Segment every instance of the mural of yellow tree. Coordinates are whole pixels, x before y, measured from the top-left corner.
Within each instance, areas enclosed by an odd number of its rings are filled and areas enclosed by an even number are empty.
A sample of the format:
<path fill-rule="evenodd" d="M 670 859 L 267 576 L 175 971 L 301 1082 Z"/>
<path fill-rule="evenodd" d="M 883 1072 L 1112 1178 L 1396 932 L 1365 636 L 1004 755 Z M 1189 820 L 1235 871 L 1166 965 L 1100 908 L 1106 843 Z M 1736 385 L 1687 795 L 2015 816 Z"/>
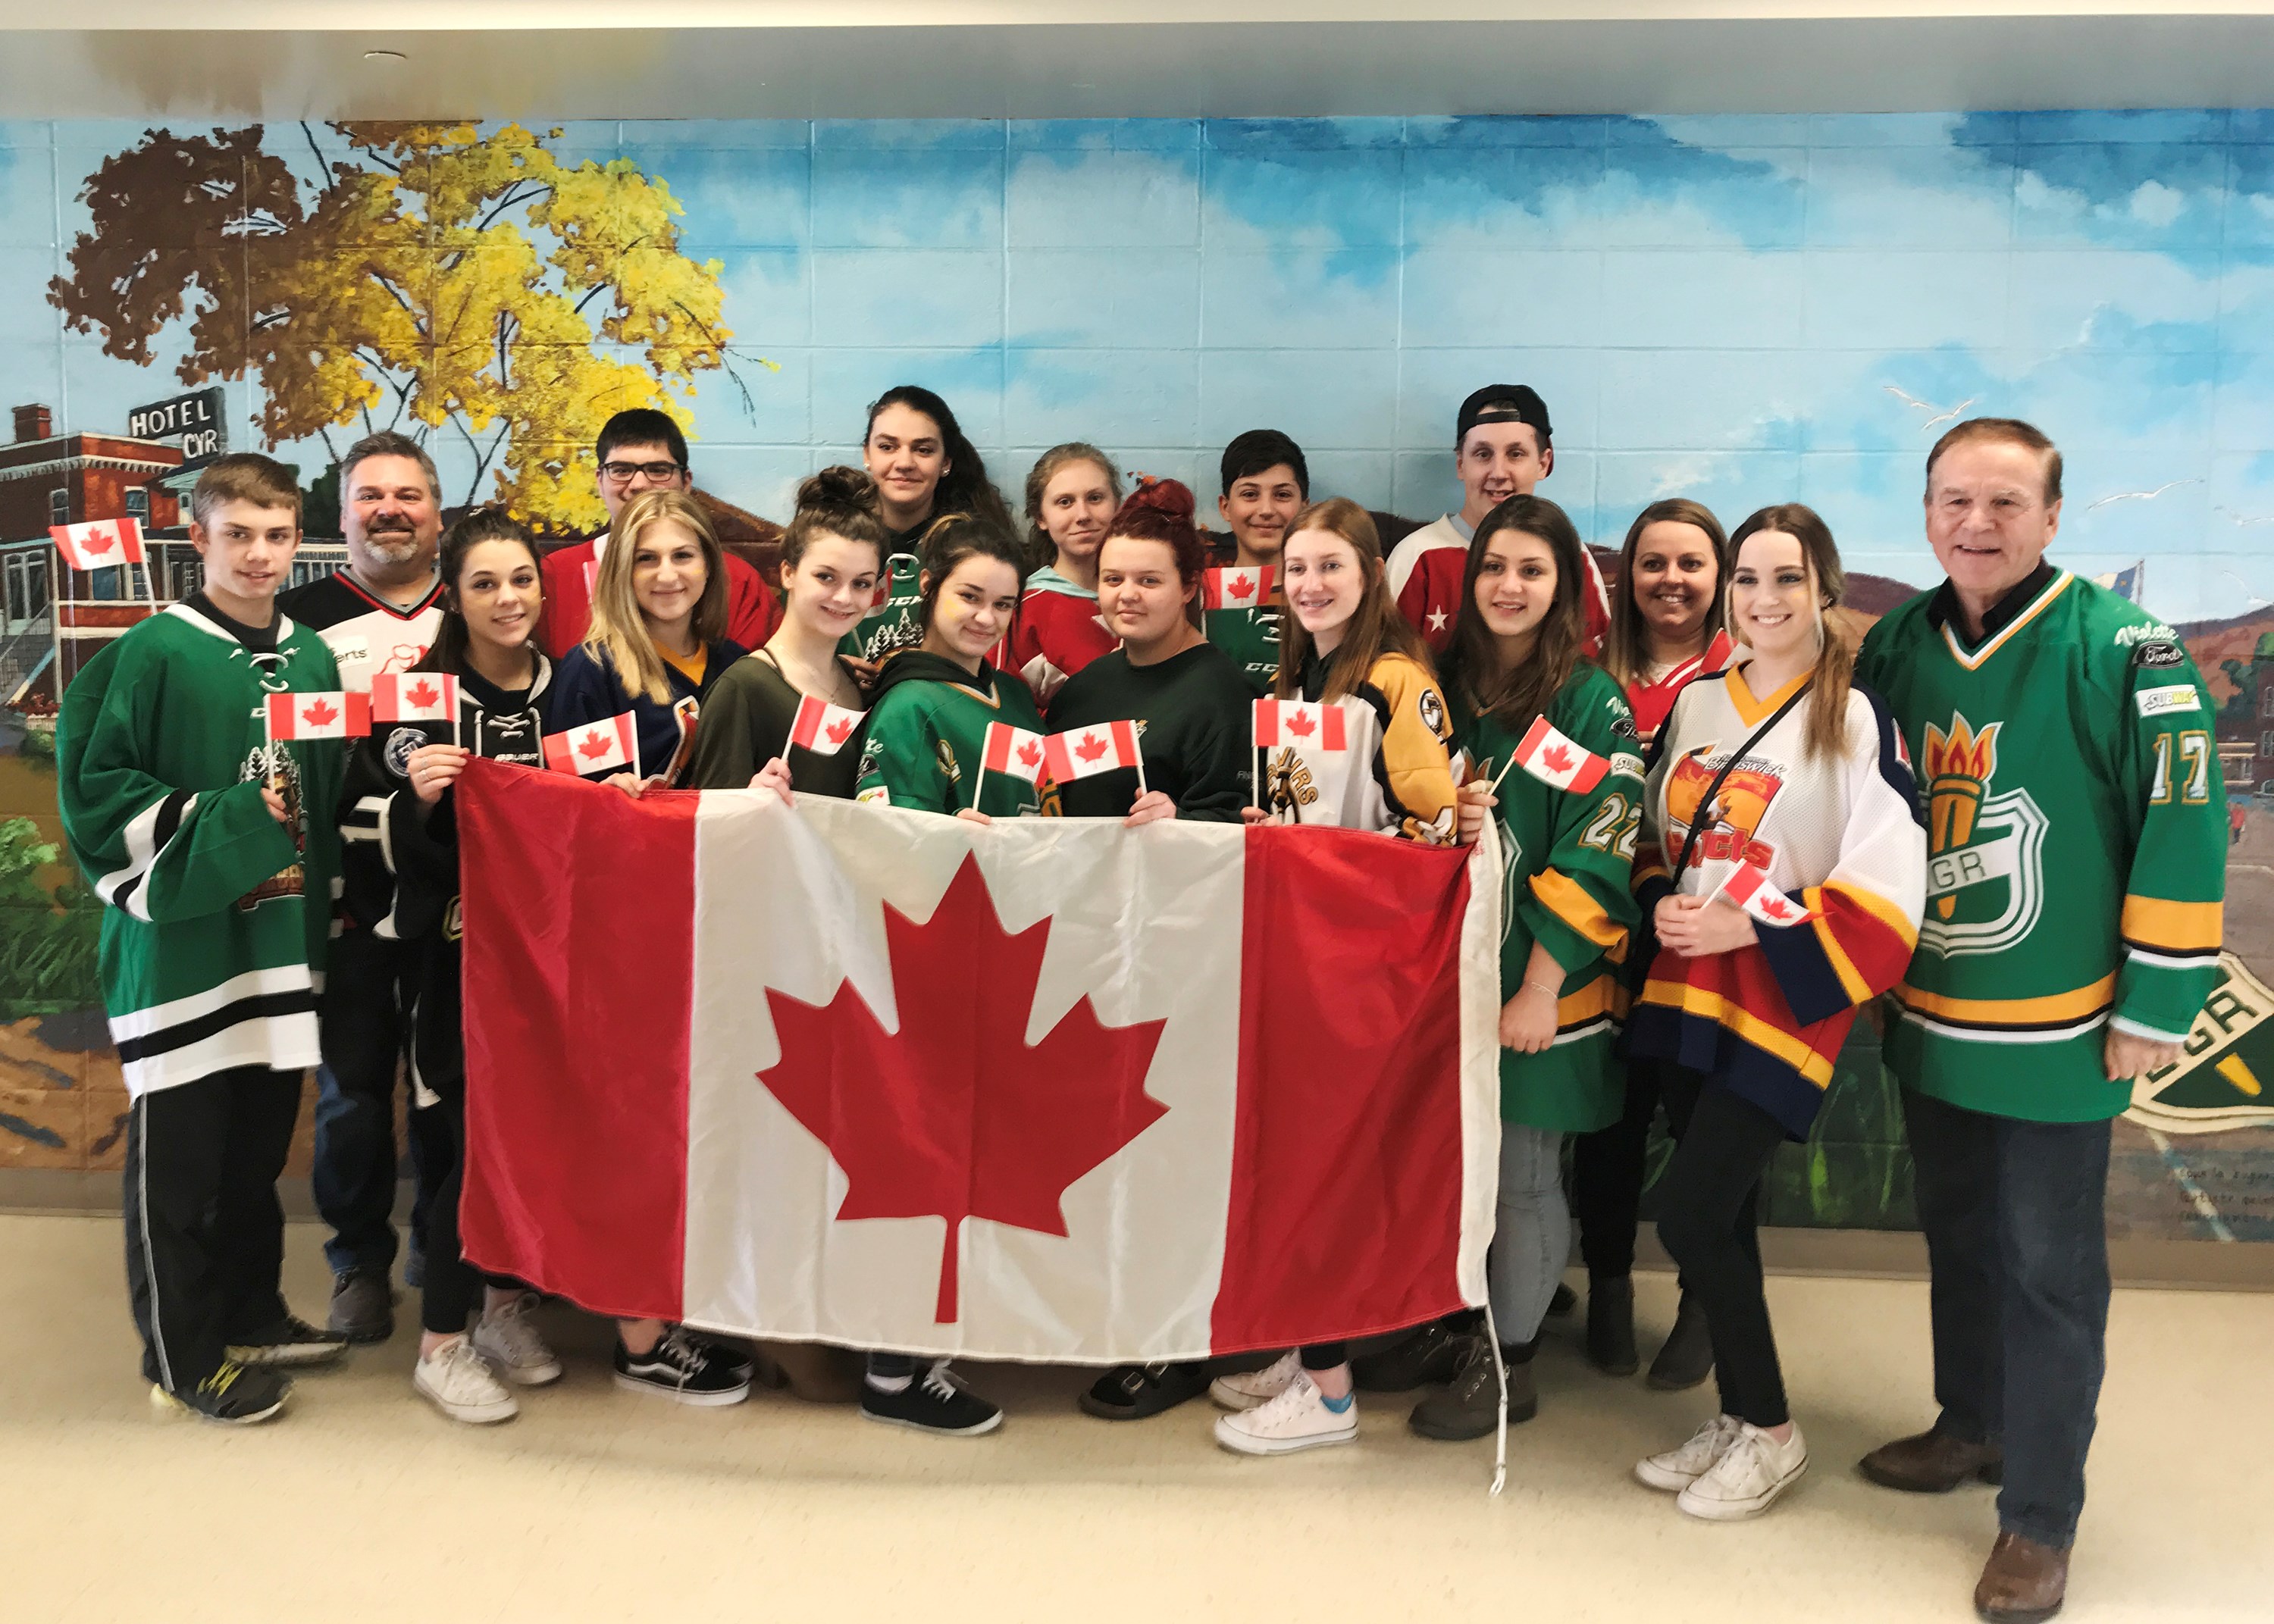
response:
<path fill-rule="evenodd" d="M 602 523 L 590 447 L 606 417 L 629 406 L 656 405 L 686 424 L 697 372 L 731 367 L 716 261 L 696 263 L 678 249 L 681 207 L 666 184 L 629 161 L 562 162 L 542 138 L 515 124 L 484 133 L 471 124 L 343 124 L 299 127 L 320 180 L 271 150 L 260 126 L 184 137 L 160 129 L 102 162 L 80 192 L 94 217 L 49 292 L 72 329 L 102 332 L 106 354 L 148 365 L 158 334 L 184 320 L 189 348 L 177 370 L 184 384 L 258 373 L 262 396 L 256 424 L 269 445 L 320 434 L 337 456 L 338 438 L 386 426 L 460 439 L 475 470 L 463 500 L 500 500 L 546 528 L 579 530 Z"/>

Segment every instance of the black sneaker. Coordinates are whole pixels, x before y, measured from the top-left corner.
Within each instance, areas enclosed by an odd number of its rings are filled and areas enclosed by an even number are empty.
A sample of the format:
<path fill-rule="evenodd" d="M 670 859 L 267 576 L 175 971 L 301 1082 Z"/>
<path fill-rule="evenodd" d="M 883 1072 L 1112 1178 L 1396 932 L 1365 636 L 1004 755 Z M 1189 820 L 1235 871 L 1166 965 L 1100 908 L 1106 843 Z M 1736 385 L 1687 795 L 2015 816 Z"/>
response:
<path fill-rule="evenodd" d="M 753 1380 L 757 1363 L 751 1352 L 740 1344 L 713 1335 L 682 1327 L 676 1327 L 680 1335 L 703 1352 L 707 1358 L 721 1365 L 746 1384 Z"/>
<path fill-rule="evenodd" d="M 1472 1333 L 1457 1374 L 1449 1386 L 1422 1400 L 1409 1415 L 1409 1428 L 1419 1436 L 1443 1441 L 1463 1441 L 1491 1435 L 1498 1427 L 1501 1372 L 1505 1372 L 1508 1387 L 1508 1422 L 1514 1425 L 1531 1420 L 1537 1414 L 1538 1402 L 1530 1358 L 1515 1357 L 1517 1350 L 1505 1350 L 1502 1365 L 1496 1368 L 1485 1334 Z"/>
<path fill-rule="evenodd" d="M 1646 1381 L 1651 1387 L 1663 1391 L 1682 1391 L 1702 1384 L 1713 1372 L 1714 1361 L 1708 1323 L 1703 1309 L 1686 1290 L 1680 1297 L 1675 1323 L 1647 1372 Z"/>
<path fill-rule="evenodd" d="M 373 1345 L 390 1340 L 394 1327 L 393 1292 L 386 1268 L 350 1268 L 336 1274 L 328 1315 L 328 1327 L 353 1345 Z"/>
<path fill-rule="evenodd" d="M 948 1369 L 948 1361 L 941 1359 L 911 1377 L 907 1387 L 897 1392 L 881 1391 L 871 1380 L 863 1380 L 860 1413 L 870 1420 L 945 1436 L 974 1436 L 990 1432 L 1001 1425 L 1001 1409 L 969 1392 Z"/>
<path fill-rule="evenodd" d="M 280 1320 L 227 1348 L 227 1359 L 248 1367 L 304 1366 L 330 1362 L 343 1357 L 349 1345 L 348 1336 L 337 1331 L 320 1330 L 288 1312 Z"/>
<path fill-rule="evenodd" d="M 689 1405 L 717 1407 L 739 1403 L 748 1397 L 751 1380 L 747 1372 L 739 1373 L 681 1327 L 667 1327 L 652 1350 L 637 1356 L 629 1352 L 619 1335 L 614 1355 L 615 1385 L 627 1389 L 654 1393 Z"/>
<path fill-rule="evenodd" d="M 1137 1420 L 1160 1414 L 1204 1393 L 1209 1385 L 1204 1360 L 1168 1364 L 1124 1365 L 1109 1371 L 1077 1399 L 1078 1408 L 1090 1416 L 1110 1420 Z"/>
<path fill-rule="evenodd" d="M 1465 1312 L 1426 1323 L 1387 1347 L 1352 1360 L 1354 1384 L 1359 1389 L 1373 1392 L 1401 1392 L 1452 1380 L 1458 1368 L 1470 1335 L 1480 1323 L 1481 1316 Z"/>
<path fill-rule="evenodd" d="M 222 1425 L 248 1425 L 267 1421 L 282 1412 L 291 1388 L 289 1380 L 269 1370 L 254 1369 L 232 1360 L 225 1362 L 193 1388 L 172 1394 L 154 1385 L 151 1391 L 153 1406 L 169 1412 L 192 1414 L 203 1420 Z"/>

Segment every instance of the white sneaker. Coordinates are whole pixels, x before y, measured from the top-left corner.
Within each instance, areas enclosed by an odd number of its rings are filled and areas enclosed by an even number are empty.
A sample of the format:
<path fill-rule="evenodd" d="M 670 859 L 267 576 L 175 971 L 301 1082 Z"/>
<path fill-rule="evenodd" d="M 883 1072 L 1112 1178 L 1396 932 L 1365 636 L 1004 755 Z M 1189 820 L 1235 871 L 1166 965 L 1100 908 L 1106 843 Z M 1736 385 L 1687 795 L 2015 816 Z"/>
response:
<path fill-rule="evenodd" d="M 534 1292 L 526 1292 L 497 1308 L 485 1311 L 472 1330 L 472 1347 L 506 1380 L 516 1386 L 538 1387 L 555 1381 L 562 1375 L 562 1365 L 543 1339 L 531 1317 L 539 1300 Z"/>
<path fill-rule="evenodd" d="M 1339 1414 L 1329 1409 L 1322 1394 L 1306 1373 L 1299 1369 L 1293 1380 L 1276 1397 L 1257 1408 L 1219 1417 L 1215 1424 L 1216 1439 L 1223 1447 L 1246 1455 L 1277 1455 L 1356 1440 L 1358 1414 L 1354 1402 Z"/>
<path fill-rule="evenodd" d="M 1264 1369 L 1219 1377 L 1211 1382 L 1209 1391 L 1211 1400 L 1222 1408 L 1235 1411 L 1249 1411 L 1266 1404 L 1285 1393 L 1301 1372 L 1299 1350 L 1291 1350 Z"/>
<path fill-rule="evenodd" d="M 1741 1422 L 1739 1433 L 1705 1474 L 1682 1490 L 1676 1504 L 1682 1512 L 1705 1520 L 1725 1521 L 1744 1520 L 1762 1515 L 1806 1470 L 1807 1453 L 1804 1439 L 1796 1425 L 1788 1441 L 1780 1444 L 1766 1430 Z"/>
<path fill-rule="evenodd" d="M 413 1370 L 413 1387 L 449 1418 L 471 1425 L 490 1425 L 511 1419 L 517 1414 L 517 1402 L 463 1335 L 446 1342 L 432 1354 L 419 1357 Z"/>
<path fill-rule="evenodd" d="M 1678 1448 L 1648 1456 L 1636 1464 L 1633 1476 L 1647 1487 L 1677 1493 L 1707 1473 L 1740 1434 L 1743 1425 L 1738 1417 L 1721 1413 L 1703 1423 L 1693 1436 Z"/>

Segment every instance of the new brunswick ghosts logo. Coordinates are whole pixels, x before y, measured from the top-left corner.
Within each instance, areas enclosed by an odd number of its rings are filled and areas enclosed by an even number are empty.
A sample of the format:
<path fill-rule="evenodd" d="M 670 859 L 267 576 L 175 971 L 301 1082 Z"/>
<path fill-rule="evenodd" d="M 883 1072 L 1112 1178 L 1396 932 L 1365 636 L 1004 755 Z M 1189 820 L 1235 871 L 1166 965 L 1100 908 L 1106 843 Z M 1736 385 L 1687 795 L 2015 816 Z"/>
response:
<path fill-rule="evenodd" d="M 1992 794 L 2003 722 L 1992 723 L 1977 733 L 1962 714 L 1954 712 L 1948 730 L 1928 725 L 1923 754 L 1929 815 L 1929 906 L 1921 932 L 1921 947 L 1947 958 L 1998 951 L 2024 939 L 2037 920 L 2043 903 L 2042 848 L 2049 821 L 2024 788 Z"/>

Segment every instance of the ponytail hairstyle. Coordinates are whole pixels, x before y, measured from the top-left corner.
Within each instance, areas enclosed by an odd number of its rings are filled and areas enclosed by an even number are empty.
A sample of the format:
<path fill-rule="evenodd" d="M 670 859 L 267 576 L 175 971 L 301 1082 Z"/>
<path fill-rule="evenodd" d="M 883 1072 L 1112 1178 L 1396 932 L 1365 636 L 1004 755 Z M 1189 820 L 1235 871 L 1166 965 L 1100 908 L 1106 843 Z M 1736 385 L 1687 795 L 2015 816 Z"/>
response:
<path fill-rule="evenodd" d="M 1025 551 L 1009 529 L 971 514 L 949 514 L 932 522 L 921 543 L 921 593 L 920 622 L 927 634 L 930 629 L 939 596 L 949 575 L 965 560 L 980 556 L 1009 564 L 1019 582 L 1013 596 L 1023 590 L 1028 572 Z"/>
<path fill-rule="evenodd" d="M 606 657 L 626 691 L 659 703 L 669 703 L 670 691 L 665 665 L 644 626 L 632 583 L 639 537 L 654 523 L 669 519 L 694 532 L 705 564 L 706 582 L 691 615 L 690 632 L 698 647 L 705 647 L 724 636 L 728 615 L 728 592 L 722 546 L 701 506 L 685 491 L 665 488 L 644 492 L 624 506 L 611 528 L 593 582 L 591 625 L 582 646 Z"/>
<path fill-rule="evenodd" d="M 863 437 L 864 447 L 878 415 L 891 405 L 904 405 L 930 418 L 939 432 L 946 464 L 935 490 L 932 512 L 935 517 L 967 513 L 984 519 L 1007 533 L 1017 529 L 1004 499 L 990 481 L 982 456 L 963 432 L 951 409 L 937 393 L 917 385 L 900 385 L 887 390 L 869 406 Z"/>
<path fill-rule="evenodd" d="M 1752 536 L 1766 531 L 1790 535 L 1799 542 L 1815 600 L 1818 651 L 1813 673 L 1805 737 L 1807 753 L 1811 758 L 1839 754 L 1845 749 L 1849 696 L 1853 678 L 1854 650 L 1838 628 L 1827 623 L 1827 610 L 1840 604 L 1845 590 L 1844 571 L 1833 535 L 1825 522 L 1812 508 L 1796 502 L 1766 507 L 1746 518 L 1730 537 L 1726 575 L 1734 575 L 1742 545 Z M 1725 618 L 1728 586 L 1724 584 Z"/>
<path fill-rule="evenodd" d="M 1110 455 L 1088 442 L 1065 442 L 1045 450 L 1031 468 L 1024 489 L 1024 512 L 1028 525 L 1028 544 L 1035 568 L 1053 562 L 1056 550 L 1042 522 L 1043 502 L 1050 482 L 1065 469 L 1084 463 L 1094 464 L 1102 472 L 1117 504 L 1123 499 L 1122 474 Z"/>
<path fill-rule="evenodd" d="M 511 542 L 524 549 L 538 574 L 538 608 L 542 605 L 543 580 L 541 558 L 527 530 L 501 507 L 486 507 L 468 512 L 448 528 L 440 544 L 436 568 L 446 596 L 444 613 L 433 646 L 410 669 L 462 674 L 467 670 L 469 641 L 460 596 L 460 583 L 468 553 L 478 545 L 493 541 Z"/>
<path fill-rule="evenodd" d="M 1288 541 L 1304 530 L 1320 530 L 1339 537 L 1355 551 L 1365 581 L 1364 592 L 1338 646 L 1328 660 L 1321 697 L 1330 701 L 1352 693 L 1384 654 L 1404 654 L 1434 679 L 1434 669 L 1425 643 L 1400 614 L 1388 590 L 1386 570 L 1377 530 L 1367 510 L 1348 498 L 1332 498 L 1306 507 L 1286 533 Z M 1299 698 L 1301 669 L 1313 650 L 1311 636 L 1291 608 L 1282 618 L 1279 667 L 1274 692 L 1281 699 Z"/>
<path fill-rule="evenodd" d="M 804 479 L 797 491 L 795 513 L 783 537 L 778 554 L 781 567 L 794 572 L 812 540 L 821 535 L 833 535 L 854 544 L 869 545 L 877 550 L 879 571 L 883 567 L 889 538 L 879 515 L 878 492 L 872 478 L 862 469 L 836 464 Z"/>
<path fill-rule="evenodd" d="M 1635 594 L 1635 561 L 1643 533 L 1654 523 L 1678 523 L 1695 526 L 1707 537 L 1715 562 L 1715 580 L 1707 595 L 1708 604 L 1703 629 L 1707 646 L 1725 625 L 1723 586 L 1733 555 L 1719 520 L 1706 505 L 1688 498 L 1671 498 L 1653 502 L 1638 514 L 1627 531 L 1620 556 L 1620 587 L 1612 605 L 1602 664 L 1623 688 L 1631 688 L 1642 680 L 1649 657 L 1645 626 Z"/>
<path fill-rule="evenodd" d="M 1475 708 L 1510 733 L 1520 734 L 1549 707 L 1584 658 L 1585 557 L 1583 544 L 1570 519 L 1556 502 L 1521 493 L 1502 500 L 1480 522 L 1468 548 L 1449 662 Z M 1491 540 L 1510 531 L 1536 538 L 1549 546 L 1557 573 L 1553 599 L 1535 630 L 1529 657 L 1517 666 L 1503 666 L 1501 649 L 1476 605 L 1477 586 Z"/>

